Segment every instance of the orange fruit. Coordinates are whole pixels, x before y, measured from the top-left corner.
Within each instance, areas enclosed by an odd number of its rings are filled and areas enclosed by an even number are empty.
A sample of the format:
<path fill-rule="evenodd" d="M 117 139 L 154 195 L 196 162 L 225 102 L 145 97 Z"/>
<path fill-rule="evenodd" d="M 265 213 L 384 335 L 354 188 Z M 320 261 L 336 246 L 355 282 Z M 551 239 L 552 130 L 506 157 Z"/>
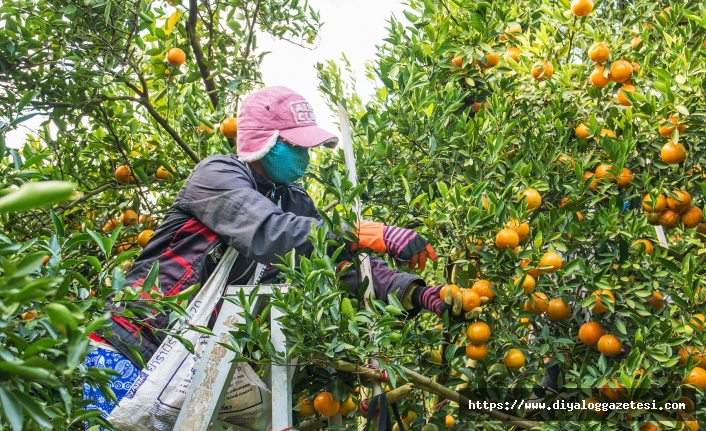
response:
<path fill-rule="evenodd" d="M 601 42 L 596 42 L 588 49 L 588 55 L 591 60 L 597 63 L 601 63 L 609 59 L 610 52 L 607 46 Z"/>
<path fill-rule="evenodd" d="M 627 188 L 634 179 L 634 177 L 630 170 L 627 168 L 623 168 L 621 173 L 618 177 L 616 183 L 617 181 L 617 185 L 621 188 Z"/>
<path fill-rule="evenodd" d="M 699 424 L 697 420 L 694 416 L 690 415 L 680 415 L 680 419 L 677 423 L 677 427 L 685 431 L 699 431 Z"/>
<path fill-rule="evenodd" d="M 315 410 L 313 405 L 313 401 L 304 397 L 300 397 L 297 402 L 297 403 L 302 405 L 302 406 L 299 411 L 299 414 L 303 416 L 312 416 L 315 414 Z"/>
<path fill-rule="evenodd" d="M 631 48 L 634 50 L 642 43 L 642 39 L 640 37 L 636 37 L 631 40 Z"/>
<path fill-rule="evenodd" d="M 668 164 L 676 164 L 680 163 L 685 159 L 686 155 L 685 147 L 681 143 L 667 142 L 663 146 L 661 150 L 661 157 L 664 162 Z"/>
<path fill-rule="evenodd" d="M 156 175 L 157 179 L 161 180 L 165 180 L 169 179 L 171 181 L 175 180 L 174 179 L 174 175 L 165 168 L 161 166 L 156 170 Z"/>
<path fill-rule="evenodd" d="M 585 172 L 583 176 L 583 183 L 585 183 L 590 179 L 591 181 L 589 187 L 588 185 L 588 190 L 592 191 L 596 190 L 599 184 L 595 177 L 595 174 L 592 172 Z"/>
<path fill-rule="evenodd" d="M 698 313 L 694 314 L 690 320 L 690 323 L 694 326 L 700 331 L 702 331 L 704 326 L 704 323 L 706 323 L 706 316 L 703 315 L 705 314 Z"/>
<path fill-rule="evenodd" d="M 669 120 L 665 119 L 661 123 L 658 128 L 658 132 L 665 138 L 670 139 L 675 129 L 677 129 L 680 135 L 685 131 L 686 125 L 682 124 L 678 124 L 679 118 L 678 116 L 672 116 Z"/>
<path fill-rule="evenodd" d="M 565 156 L 566 155 L 561 155 L 557 158 L 557 162 L 563 163 L 566 164 L 570 164 L 573 169 L 575 165 L 575 162 L 573 158 Z"/>
<path fill-rule="evenodd" d="M 595 178 L 599 181 L 606 179 L 610 180 L 612 182 L 616 181 L 615 174 L 613 171 L 613 166 L 608 164 L 600 164 L 595 171 Z"/>
<path fill-rule="evenodd" d="M 590 321 L 592 322 L 587 322 L 582 325 L 579 330 L 579 338 L 581 342 L 588 345 L 592 345 L 597 344 L 600 339 L 604 334 L 604 329 L 599 323 Z"/>
<path fill-rule="evenodd" d="M 597 346 L 599 351 L 606 356 L 614 356 L 621 352 L 622 348 L 622 344 L 618 338 L 610 334 L 606 334 L 601 337 L 598 342 Z"/>
<path fill-rule="evenodd" d="M 680 190 L 676 190 L 671 193 L 677 197 L 670 196 L 667 197 L 667 207 L 672 210 L 677 212 L 681 212 L 686 209 L 691 205 L 692 199 L 690 193 Z"/>
<path fill-rule="evenodd" d="M 460 293 L 461 289 L 457 285 L 449 284 L 443 287 L 440 291 L 440 297 L 443 301 L 445 299 L 446 291 L 447 290 L 451 289 L 452 293 L 452 298 L 456 296 L 457 293 Z"/>
<path fill-rule="evenodd" d="M 469 359 L 480 360 L 484 359 L 487 355 L 488 349 L 486 344 L 470 344 L 466 346 L 466 354 Z"/>
<path fill-rule="evenodd" d="M 697 206 L 691 205 L 682 212 L 680 216 L 682 222 L 686 228 L 694 228 L 700 225 L 703 220 L 703 213 L 701 209 Z"/>
<path fill-rule="evenodd" d="M 38 317 L 37 312 L 35 309 L 31 309 L 26 312 L 21 314 L 21 319 L 26 321 L 27 320 L 31 320 L 37 317 Z"/>
<path fill-rule="evenodd" d="M 314 400 L 314 408 L 317 412 L 323 416 L 332 416 L 336 414 L 339 410 L 341 406 L 340 402 L 335 400 L 331 392 L 321 392 Z"/>
<path fill-rule="evenodd" d="M 454 426 L 455 421 L 454 417 L 450 415 L 446 415 L 445 420 L 445 426 L 446 428 L 450 428 Z"/>
<path fill-rule="evenodd" d="M 486 297 L 492 300 L 495 295 L 493 291 L 489 288 L 493 285 L 487 280 L 478 280 L 472 285 L 471 290 L 475 291 L 480 297 Z"/>
<path fill-rule="evenodd" d="M 650 194 L 646 194 L 643 198 L 642 202 L 643 210 L 647 212 L 656 213 L 660 213 L 666 209 L 667 205 L 667 201 L 664 195 L 660 193 L 657 196 L 656 204 L 652 204 L 652 199 Z"/>
<path fill-rule="evenodd" d="M 521 193 L 518 197 L 518 201 L 520 201 L 524 198 L 526 198 L 527 206 L 527 210 L 532 210 L 537 208 L 541 205 L 542 201 L 541 196 L 538 191 L 532 188 L 528 188 Z"/>
<path fill-rule="evenodd" d="M 685 384 L 692 384 L 698 387 L 702 390 L 706 390 L 706 370 L 699 367 L 695 367 L 691 372 L 684 381 Z"/>
<path fill-rule="evenodd" d="M 536 285 L 536 281 L 534 277 L 528 274 L 524 276 L 524 282 L 522 283 L 522 287 L 525 294 L 529 294 L 530 293 L 534 290 Z M 519 277 L 514 279 L 514 285 L 517 286 L 521 281 L 523 277 Z"/>
<path fill-rule="evenodd" d="M 649 240 L 645 239 L 639 239 L 634 242 L 632 248 L 637 248 L 638 244 L 643 244 L 645 248 L 645 253 L 649 255 L 653 254 L 653 246 L 651 242 Z"/>
<path fill-rule="evenodd" d="M 454 57 L 451 61 L 451 65 L 455 67 L 461 67 L 463 63 L 463 57 Z"/>
<path fill-rule="evenodd" d="M 408 425 L 415 421 L 416 420 L 418 416 L 416 412 L 410 410 L 404 418 L 402 418 L 402 422 L 403 422 Z"/>
<path fill-rule="evenodd" d="M 608 73 L 606 77 L 605 68 L 602 66 L 596 66 L 589 76 L 589 80 L 591 84 L 597 87 L 602 88 L 606 86 L 610 83 L 611 79 L 610 73 Z"/>
<path fill-rule="evenodd" d="M 151 238 L 154 234 L 154 231 L 150 230 L 144 230 L 138 235 L 137 240 L 140 247 L 145 248 L 147 244 Z"/>
<path fill-rule="evenodd" d="M 470 343 L 476 345 L 485 343 L 490 337 L 491 333 L 490 328 L 486 323 L 481 321 L 477 321 L 469 325 L 466 331 L 466 335 Z"/>
<path fill-rule="evenodd" d="M 659 223 L 663 228 L 668 229 L 672 229 L 677 227 L 681 221 L 680 215 L 672 210 L 667 209 L 661 213 L 659 219 Z"/>
<path fill-rule="evenodd" d="M 206 132 L 207 134 L 211 134 L 215 131 L 211 128 L 202 123 L 199 126 L 198 131 L 199 133 Z"/>
<path fill-rule="evenodd" d="M 481 301 L 480 297 L 477 292 L 470 289 L 461 291 L 462 299 L 462 307 L 464 311 L 470 311 L 477 307 L 481 306 Z"/>
<path fill-rule="evenodd" d="M 483 68 L 490 68 L 494 67 L 499 63 L 500 57 L 499 53 L 496 52 L 486 53 L 486 61 L 484 62 L 479 62 L 479 65 Z"/>
<path fill-rule="evenodd" d="M 693 401 L 689 397 L 685 396 L 681 396 L 677 401 L 678 403 L 683 404 L 684 404 L 684 408 L 685 409 L 681 410 L 687 413 L 693 412 L 695 409 L 695 405 Z"/>
<path fill-rule="evenodd" d="M 617 94 L 617 98 L 619 103 L 624 106 L 629 106 L 632 104 L 631 103 L 625 95 L 624 92 L 633 92 L 633 94 L 636 90 L 636 87 L 630 84 L 625 84 L 618 90 Z"/>
<path fill-rule="evenodd" d="M 116 228 L 120 222 L 117 218 L 111 218 L 111 219 L 107 221 L 103 227 L 103 232 L 107 232 Z"/>
<path fill-rule="evenodd" d="M 504 228 L 498 232 L 496 236 L 495 241 L 496 246 L 500 249 L 506 249 L 511 248 L 513 249 L 518 246 L 519 242 L 519 235 L 514 229 Z"/>
<path fill-rule="evenodd" d="M 351 395 L 342 402 L 338 412 L 340 414 L 344 417 L 347 417 L 350 413 L 352 411 L 356 408 L 356 405 L 353 399 L 352 395 Z"/>
<path fill-rule="evenodd" d="M 518 219 L 513 219 L 506 223 L 505 227 L 513 230 L 518 234 L 519 242 L 523 242 L 527 238 L 529 234 L 529 224 L 526 222 L 520 223 Z"/>
<path fill-rule="evenodd" d="M 132 183 L 135 179 L 131 171 L 130 167 L 126 165 L 122 165 L 117 168 L 114 173 L 116 181 L 123 184 L 127 184 Z"/>
<path fill-rule="evenodd" d="M 553 273 L 557 271 L 562 267 L 563 263 L 563 259 L 558 253 L 554 252 L 547 252 L 542 256 L 540 260 L 539 265 L 543 272 L 548 273 Z"/>
<path fill-rule="evenodd" d="M 654 291 L 652 295 L 648 300 L 648 302 L 652 307 L 656 309 L 660 309 L 664 307 L 665 305 L 664 299 L 663 295 L 659 292 L 658 291 Z"/>
<path fill-rule="evenodd" d="M 121 243 L 116 246 L 116 251 L 117 253 L 121 253 L 128 250 L 133 249 L 137 240 L 137 239 L 136 235 L 131 237 L 127 238 Z"/>
<path fill-rule="evenodd" d="M 562 321 L 567 319 L 571 314 L 572 309 L 571 309 L 570 305 L 566 304 L 562 298 L 555 298 L 549 301 L 546 313 L 548 318 L 553 321 Z"/>
<path fill-rule="evenodd" d="M 522 52 L 518 47 L 512 46 L 507 49 L 504 55 L 506 63 L 508 60 L 508 58 L 512 58 L 515 62 L 519 62 L 519 57 Z"/>
<path fill-rule="evenodd" d="M 587 124 L 585 123 L 580 123 L 575 129 L 575 133 L 577 137 L 581 139 L 585 139 L 589 137 L 590 135 L 590 131 Z"/>
<path fill-rule="evenodd" d="M 614 384 L 615 388 L 611 387 L 607 381 L 599 390 L 599 393 L 604 396 L 609 400 L 613 402 L 617 402 L 620 396 L 625 396 L 625 390 L 623 385 L 619 383 L 617 379 L 611 379 Z"/>
<path fill-rule="evenodd" d="M 237 123 L 237 119 L 232 117 L 223 120 L 220 125 L 220 132 L 224 137 L 229 138 L 237 138 L 237 132 L 238 128 Z"/>
<path fill-rule="evenodd" d="M 583 216 L 581 212 L 576 212 L 576 215 L 580 224 L 581 223 L 583 222 Z"/>
<path fill-rule="evenodd" d="M 537 279 L 542 273 L 542 271 L 538 268 L 532 268 L 527 271 L 527 274 L 531 276 L 535 279 Z M 522 259 L 521 262 L 520 267 L 523 269 L 527 267 L 531 262 L 531 259 Z"/>
<path fill-rule="evenodd" d="M 593 292 L 592 295 L 596 297 L 596 302 L 593 308 L 593 311 L 599 313 L 604 313 L 610 310 L 601 302 L 605 299 L 601 298 L 606 296 L 610 298 L 610 299 L 614 306 L 616 302 L 614 294 L 608 290 L 603 289 L 598 291 Z"/>
<path fill-rule="evenodd" d="M 629 80 L 631 76 L 633 71 L 633 67 L 631 63 L 626 60 L 621 59 L 612 63 L 610 70 L 611 78 L 616 82 L 621 83 L 625 82 Z"/>
<path fill-rule="evenodd" d="M 616 133 L 609 129 L 602 129 L 600 133 L 600 137 L 603 138 L 603 137 L 607 137 L 615 139 L 616 137 Z"/>
<path fill-rule="evenodd" d="M 529 298 L 525 301 L 524 306 L 524 310 L 530 312 L 536 315 L 540 315 L 546 311 L 548 307 L 548 298 L 544 293 L 540 292 L 535 292 L 531 294 L 531 299 Z M 532 305 L 532 299 L 534 303 Z"/>
<path fill-rule="evenodd" d="M 579 17 L 584 17 L 588 15 L 593 9 L 593 0 L 573 0 L 571 4 L 571 10 L 573 14 Z"/>
<path fill-rule="evenodd" d="M 520 368 L 524 366 L 525 362 L 525 357 L 523 353 L 519 350 L 514 348 L 507 351 L 504 356 L 503 361 L 505 365 L 508 369 L 515 370 Z"/>
<path fill-rule="evenodd" d="M 440 352 L 436 350 L 432 350 L 429 352 L 428 361 L 431 362 L 438 364 L 441 364 L 442 360 L 442 358 Z"/>
<path fill-rule="evenodd" d="M 167 51 L 166 58 L 167 63 L 173 66 L 181 66 L 185 62 L 186 58 L 185 52 L 179 48 L 172 48 Z"/>
<path fill-rule="evenodd" d="M 594 405 L 594 406 L 601 402 L 601 401 L 596 398 L 590 397 L 585 400 L 587 406 Z M 588 409 L 592 411 L 599 416 L 599 418 L 603 419 L 607 416 L 607 412 L 599 410 L 594 407 L 593 409 L 590 408 Z"/>
<path fill-rule="evenodd" d="M 515 33 L 521 33 L 522 30 L 520 25 L 516 23 L 512 23 L 508 25 L 503 34 L 500 35 L 500 39 L 501 41 L 505 41 L 507 40 L 507 36 L 509 36 L 513 39 L 515 39 L 516 38 Z"/>
<path fill-rule="evenodd" d="M 135 211 L 129 209 L 122 212 L 120 219 L 120 222 L 122 222 L 124 226 L 131 226 L 138 223 L 138 216 L 135 212 Z"/>
<path fill-rule="evenodd" d="M 536 80 L 540 81 L 551 78 L 554 72 L 553 64 L 549 61 L 541 61 L 543 62 L 538 62 L 534 64 L 531 71 L 532 77 Z"/>

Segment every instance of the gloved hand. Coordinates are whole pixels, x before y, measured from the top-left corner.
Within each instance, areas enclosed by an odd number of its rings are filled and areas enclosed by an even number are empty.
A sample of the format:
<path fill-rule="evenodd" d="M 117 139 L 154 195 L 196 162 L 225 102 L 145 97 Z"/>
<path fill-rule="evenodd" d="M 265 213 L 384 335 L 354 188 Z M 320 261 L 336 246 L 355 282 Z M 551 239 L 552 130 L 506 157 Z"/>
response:
<path fill-rule="evenodd" d="M 412 294 L 412 304 L 415 308 L 420 307 L 431 311 L 443 318 L 444 313 L 448 311 L 450 319 L 457 320 L 470 320 L 478 316 L 482 311 L 481 307 L 477 307 L 472 310 L 465 312 L 463 311 L 462 294 L 459 292 L 454 295 L 451 289 L 447 289 L 444 300 L 440 297 L 440 292 L 446 285 L 444 284 L 434 286 L 417 286 Z"/>
<path fill-rule="evenodd" d="M 356 230 L 353 232 L 358 238 L 358 243 L 350 243 L 350 249 L 353 250 L 367 248 L 380 253 L 386 253 L 399 260 L 405 262 L 409 262 L 409 268 L 414 269 L 418 266 L 422 271 L 426 265 L 427 258 L 436 261 L 438 257 L 434 249 L 427 240 L 419 235 L 414 230 L 392 226 L 387 226 L 382 223 L 374 222 L 361 222 L 356 226 Z"/>

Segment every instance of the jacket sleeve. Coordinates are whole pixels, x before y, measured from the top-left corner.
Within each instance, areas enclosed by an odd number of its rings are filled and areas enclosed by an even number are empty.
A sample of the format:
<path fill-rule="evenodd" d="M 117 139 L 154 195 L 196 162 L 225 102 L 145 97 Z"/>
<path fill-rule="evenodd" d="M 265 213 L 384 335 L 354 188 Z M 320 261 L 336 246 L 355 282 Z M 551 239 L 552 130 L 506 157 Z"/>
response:
<path fill-rule="evenodd" d="M 175 204 L 189 212 L 221 237 L 228 244 L 249 258 L 265 264 L 279 262 L 278 255 L 283 256 L 294 248 L 298 254 L 309 256 L 313 247 L 307 238 L 313 224 L 323 224 L 312 217 L 298 216 L 291 213 L 285 213 L 276 205 L 256 190 L 250 175 L 245 166 L 228 156 L 214 156 L 205 160 L 195 168 L 179 195 Z"/>
<path fill-rule="evenodd" d="M 395 295 L 400 302 L 404 304 L 408 291 L 411 293 L 415 286 L 425 286 L 424 280 L 411 273 L 400 272 L 389 267 L 386 262 L 378 258 L 371 257 L 370 259 L 372 276 L 374 285 L 375 298 L 386 302 L 389 295 Z M 357 291 L 359 284 L 357 271 L 352 270 L 341 277 L 341 280 L 347 283 Z M 409 315 L 415 315 L 420 311 L 417 309 L 408 309 Z"/>

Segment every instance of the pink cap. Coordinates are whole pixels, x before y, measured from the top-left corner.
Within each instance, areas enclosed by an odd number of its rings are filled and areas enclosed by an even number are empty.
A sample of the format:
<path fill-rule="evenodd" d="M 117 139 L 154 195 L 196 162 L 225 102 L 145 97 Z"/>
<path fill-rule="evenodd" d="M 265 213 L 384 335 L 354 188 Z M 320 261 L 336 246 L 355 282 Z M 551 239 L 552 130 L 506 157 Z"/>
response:
<path fill-rule="evenodd" d="M 308 148 L 323 145 L 332 148 L 336 146 L 338 138 L 334 135 L 318 127 L 312 107 L 302 96 L 288 88 L 280 86 L 273 86 L 264 88 L 248 95 L 243 101 L 237 120 L 238 125 L 237 148 L 238 155 L 246 162 L 257 160 L 261 158 L 274 146 L 278 139 L 294 145 Z"/>

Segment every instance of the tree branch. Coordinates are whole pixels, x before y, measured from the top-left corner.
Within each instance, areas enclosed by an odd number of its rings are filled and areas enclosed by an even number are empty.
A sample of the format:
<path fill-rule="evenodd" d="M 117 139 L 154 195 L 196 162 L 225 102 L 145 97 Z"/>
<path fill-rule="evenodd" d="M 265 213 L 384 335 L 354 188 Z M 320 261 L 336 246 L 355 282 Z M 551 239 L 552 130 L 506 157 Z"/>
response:
<path fill-rule="evenodd" d="M 219 99 L 215 85 L 210 75 L 210 71 L 204 62 L 204 55 L 198 36 L 196 29 L 196 25 L 198 17 L 198 0 L 189 0 L 189 17 L 186 28 L 187 35 L 205 86 L 214 111 L 217 109 L 219 103 Z"/>
<path fill-rule="evenodd" d="M 143 106 L 144 106 L 153 118 L 175 141 L 182 149 L 195 163 L 199 163 L 201 161 L 199 156 L 186 144 L 178 133 L 171 127 L 166 119 L 159 114 L 149 100 L 143 97 L 137 101 Z"/>
<path fill-rule="evenodd" d="M 111 188 L 114 185 L 111 183 L 107 183 L 103 185 L 83 194 L 80 198 L 69 202 L 67 206 L 58 209 L 54 212 L 58 215 L 61 214 L 69 208 L 73 207 L 87 200 L 93 196 L 97 195 Z"/>

